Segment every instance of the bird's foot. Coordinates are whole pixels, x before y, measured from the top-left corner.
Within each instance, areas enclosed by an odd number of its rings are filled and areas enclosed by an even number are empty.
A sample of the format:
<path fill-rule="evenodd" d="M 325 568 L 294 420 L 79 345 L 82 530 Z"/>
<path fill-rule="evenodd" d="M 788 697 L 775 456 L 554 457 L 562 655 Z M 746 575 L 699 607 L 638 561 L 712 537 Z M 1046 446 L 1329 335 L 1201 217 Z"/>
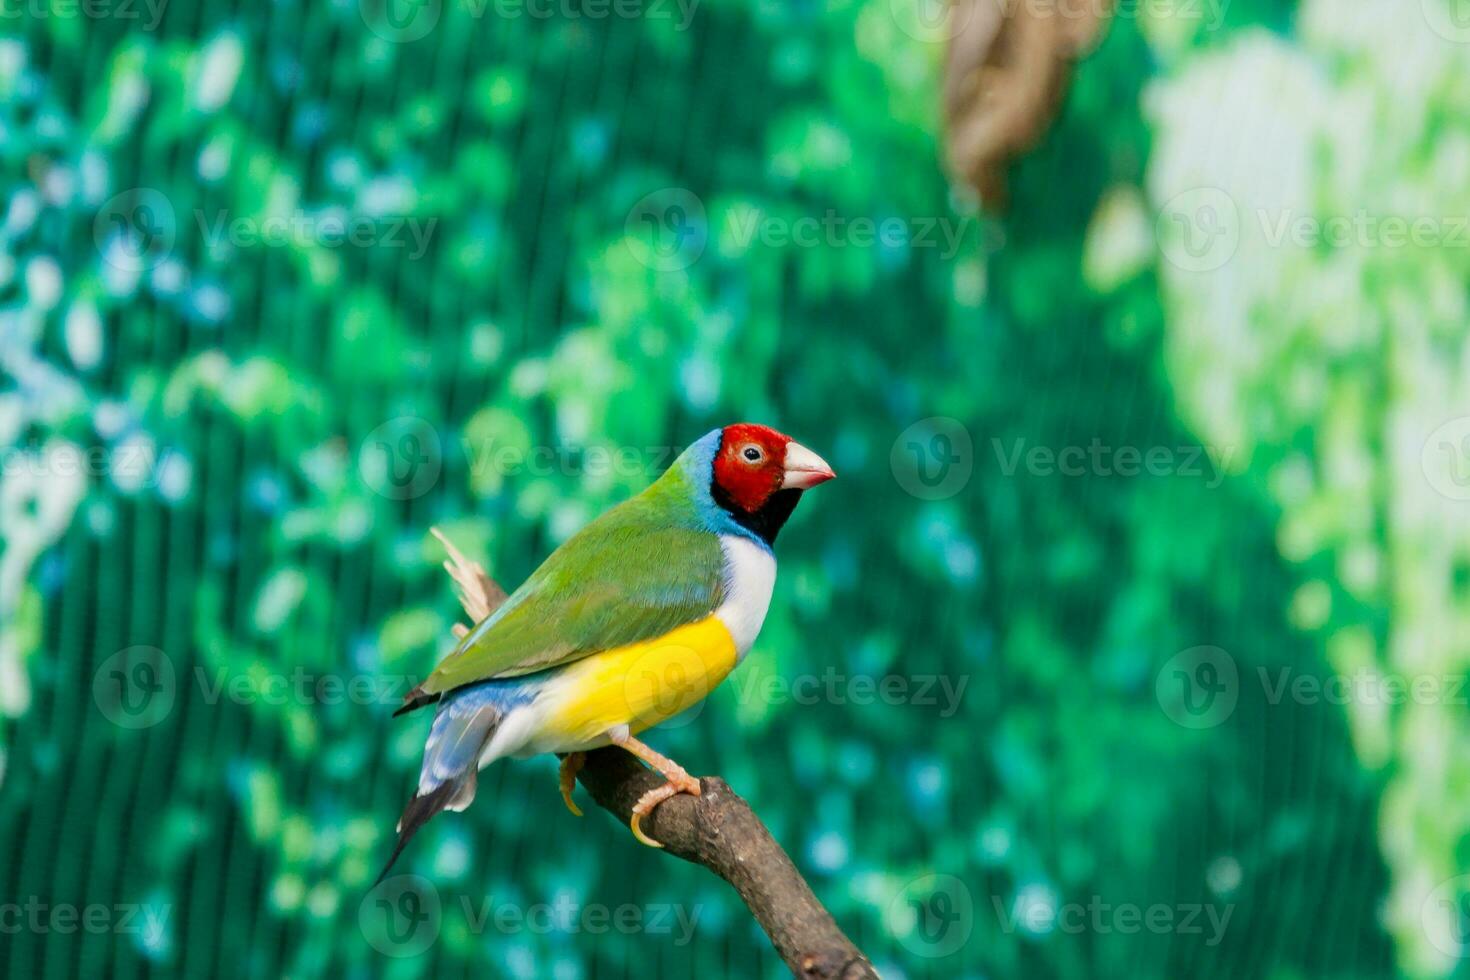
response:
<path fill-rule="evenodd" d="M 645 845 L 662 848 L 662 844 L 646 835 L 640 827 L 641 819 L 653 810 L 658 804 L 671 797 L 684 792 L 697 797 L 703 793 L 698 779 L 692 776 L 679 765 L 633 737 L 625 728 L 608 733 L 612 742 L 657 769 L 668 782 L 645 793 L 634 806 L 630 819 L 630 828 L 635 838 Z"/>
<path fill-rule="evenodd" d="M 646 792 L 633 807 L 630 819 L 630 828 L 635 838 L 645 845 L 661 849 L 663 844 L 644 833 L 640 826 L 641 820 L 663 801 L 681 793 L 687 793 L 697 797 L 701 795 L 702 791 L 699 781 L 680 768 L 674 773 L 664 773 L 667 782 Z"/>
<path fill-rule="evenodd" d="M 576 816 L 581 817 L 583 813 L 573 800 L 572 795 L 575 785 L 577 773 L 582 769 L 585 762 L 585 752 L 571 752 L 562 757 L 559 772 L 560 789 L 563 800 L 568 809 Z"/>

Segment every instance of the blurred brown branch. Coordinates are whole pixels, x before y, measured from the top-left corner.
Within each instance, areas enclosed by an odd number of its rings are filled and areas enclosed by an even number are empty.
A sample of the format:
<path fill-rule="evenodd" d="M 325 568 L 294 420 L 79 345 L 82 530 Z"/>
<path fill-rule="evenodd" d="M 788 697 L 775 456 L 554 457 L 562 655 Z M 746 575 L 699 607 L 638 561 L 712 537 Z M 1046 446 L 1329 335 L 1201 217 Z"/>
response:
<path fill-rule="evenodd" d="M 978 192 L 983 202 L 993 207 L 1006 206 L 1006 171 L 1011 161 L 1035 146 L 1050 125 L 1069 84 L 1072 62 L 1092 48 L 1102 38 L 1113 0 L 950 0 L 944 92 L 948 163 L 953 172 Z"/>
<path fill-rule="evenodd" d="M 643 821 L 641 827 L 675 856 L 705 867 L 732 885 L 795 976 L 813 980 L 878 978 L 869 961 L 843 933 L 787 855 L 753 811 L 721 778 L 701 779 L 702 796 L 678 795 L 658 805 Z M 623 750 L 611 747 L 590 752 L 577 777 L 600 806 L 626 825 L 639 798 L 664 780 Z M 467 559 L 436 527 L 431 533 L 443 543 L 450 557 L 443 564 L 456 584 L 462 606 L 476 623 L 505 601 L 506 593 L 479 564 Z"/>

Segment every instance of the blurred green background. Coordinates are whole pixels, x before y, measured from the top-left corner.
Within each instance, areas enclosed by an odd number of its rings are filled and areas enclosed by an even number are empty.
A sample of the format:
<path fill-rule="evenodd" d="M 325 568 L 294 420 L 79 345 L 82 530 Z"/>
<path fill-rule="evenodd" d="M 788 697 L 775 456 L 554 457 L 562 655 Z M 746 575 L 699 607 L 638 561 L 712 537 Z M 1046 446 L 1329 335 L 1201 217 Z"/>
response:
<path fill-rule="evenodd" d="M 780 540 L 777 596 L 753 655 L 704 707 L 649 737 L 693 772 L 721 774 L 751 803 L 885 977 L 1470 977 L 1470 697 L 1461 687 L 1470 651 L 1470 346 L 1470 10 L 1457 0 L 1141 0 L 1121 5 L 1040 145 L 1012 169 L 1008 210 L 984 208 L 945 175 L 939 107 L 946 29 L 921 0 L 647 0 L 626 4 L 376 0 L 6 0 L 0 32 L 0 971 L 11 977 L 780 977 L 784 969 L 730 889 L 703 871 L 642 848 L 600 811 L 578 820 L 560 806 L 552 759 L 495 765 L 469 811 L 436 819 L 408 849 L 391 899 L 367 892 L 416 775 L 428 718 L 388 719 L 403 687 L 447 651 L 459 611 L 428 530 L 434 524 L 511 586 L 585 521 L 646 484 L 682 446 L 720 423 L 747 419 L 776 424 L 831 460 L 842 479 L 810 496 Z"/>

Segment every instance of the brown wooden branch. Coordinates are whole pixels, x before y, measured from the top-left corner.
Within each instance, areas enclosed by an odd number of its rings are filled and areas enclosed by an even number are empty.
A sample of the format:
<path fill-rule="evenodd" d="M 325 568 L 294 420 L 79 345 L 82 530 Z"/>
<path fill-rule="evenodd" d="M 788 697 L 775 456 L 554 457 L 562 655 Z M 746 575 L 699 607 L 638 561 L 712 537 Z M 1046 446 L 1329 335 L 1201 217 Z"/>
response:
<path fill-rule="evenodd" d="M 812 980 L 878 978 L 870 962 L 840 929 L 785 852 L 748 805 L 721 778 L 701 778 L 702 796 L 677 795 L 658 805 L 640 824 L 670 854 L 707 868 L 733 886 L 795 976 Z M 611 747 L 588 753 L 578 778 L 597 804 L 626 825 L 634 805 L 645 792 L 660 785 L 663 779 L 622 750 Z M 436 527 L 432 532 L 445 546 L 450 558 L 443 564 L 458 587 L 460 601 L 476 623 L 502 603 L 507 595 L 479 564 L 465 558 Z"/>
<path fill-rule="evenodd" d="M 943 100 L 946 123 L 947 158 L 951 171 L 977 191 L 986 206 L 1002 210 L 1006 203 L 1006 172 L 1011 162 L 1037 144 L 1050 126 L 1070 82 L 1071 64 L 1097 44 L 1106 27 L 1113 0 L 949 0 L 949 41 L 946 53 Z"/>
<path fill-rule="evenodd" d="M 871 964 L 839 928 L 784 851 L 746 802 L 718 777 L 701 778 L 702 796 L 678 795 L 658 805 L 642 822 L 643 830 L 664 846 L 668 853 L 708 868 L 733 886 L 795 976 L 807 978 L 877 978 Z M 598 805 L 626 824 L 640 795 L 662 783 L 661 777 L 641 765 L 627 753 L 614 747 L 590 752 L 578 777 Z"/>

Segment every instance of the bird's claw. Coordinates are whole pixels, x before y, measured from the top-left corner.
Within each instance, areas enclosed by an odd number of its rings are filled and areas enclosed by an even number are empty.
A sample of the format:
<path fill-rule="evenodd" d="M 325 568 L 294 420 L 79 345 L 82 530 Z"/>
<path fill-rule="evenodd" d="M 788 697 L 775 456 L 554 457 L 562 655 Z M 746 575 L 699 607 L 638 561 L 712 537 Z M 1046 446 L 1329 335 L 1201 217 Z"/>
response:
<path fill-rule="evenodd" d="M 564 756 L 561 761 L 559 775 L 560 789 L 563 801 L 567 807 L 575 816 L 582 817 L 583 813 L 573 800 L 572 795 L 575 785 L 577 773 L 581 770 L 585 762 L 585 752 L 572 752 Z"/>
<path fill-rule="evenodd" d="M 667 782 L 646 792 L 633 807 L 630 819 L 630 828 L 635 838 L 641 843 L 654 848 L 664 848 L 663 844 L 649 837 L 640 827 L 641 819 L 666 799 L 684 793 L 697 797 L 703 793 L 699 781 L 682 770 L 667 776 Z"/>

